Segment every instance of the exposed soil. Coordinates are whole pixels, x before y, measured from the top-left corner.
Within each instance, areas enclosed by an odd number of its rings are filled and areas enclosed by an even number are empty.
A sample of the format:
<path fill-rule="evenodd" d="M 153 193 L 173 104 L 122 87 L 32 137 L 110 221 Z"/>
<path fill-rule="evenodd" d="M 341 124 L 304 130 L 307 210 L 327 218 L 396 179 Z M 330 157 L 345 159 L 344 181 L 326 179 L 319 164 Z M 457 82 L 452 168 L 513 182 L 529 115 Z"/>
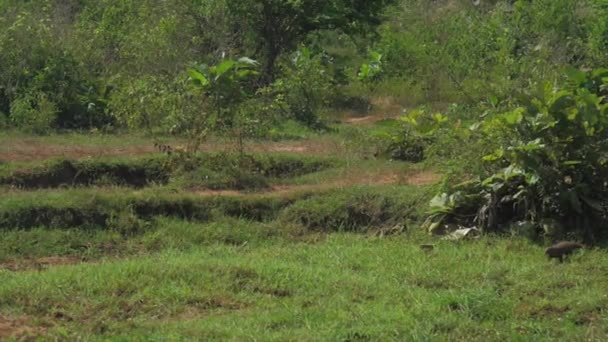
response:
<path fill-rule="evenodd" d="M 376 97 L 371 100 L 371 102 L 374 108 L 372 112 L 368 113 L 363 116 L 360 113 L 352 112 L 345 113 L 342 122 L 348 124 L 361 126 L 370 125 L 382 120 L 397 118 L 402 115 L 403 110 L 403 106 L 399 105 L 392 97 Z"/>
<path fill-rule="evenodd" d="M 45 257 L 32 259 L 28 258 L 20 259 L 11 259 L 0 262 L 0 269 L 3 269 L 11 271 L 38 270 L 42 270 L 46 269 L 50 267 L 64 265 L 72 265 L 84 262 L 81 257 L 71 256 L 64 257 L 60 256 L 51 256 Z"/>
<path fill-rule="evenodd" d="M 389 119 L 393 119 L 398 116 L 395 114 L 391 115 L 371 115 L 359 117 L 358 116 L 352 117 L 348 117 L 343 120 L 343 122 L 349 124 L 362 126 L 367 125 L 371 125 L 379 121 Z"/>
<path fill-rule="evenodd" d="M 40 327 L 35 327 L 29 324 L 29 320 L 25 317 L 15 318 L 11 318 L 0 315 L 0 339 L 5 339 L 12 338 L 23 339 L 27 337 L 33 337 L 41 335 L 44 331 L 44 328 Z"/>
<path fill-rule="evenodd" d="M 376 185 L 403 184 L 419 186 L 429 185 L 438 181 L 441 176 L 433 171 L 422 171 L 409 174 L 402 174 L 395 171 L 383 172 L 369 174 L 367 173 L 348 175 L 339 179 L 333 179 L 329 181 L 317 184 L 287 185 L 274 185 L 271 189 L 257 194 L 274 195 L 285 195 L 302 192 L 313 192 L 362 185 Z M 204 196 L 239 196 L 252 193 L 250 192 L 241 192 L 233 190 L 213 190 L 197 189 L 193 193 Z"/>
<path fill-rule="evenodd" d="M 101 146 L 77 146 L 44 144 L 39 142 L 29 142 L 25 140 L 13 143 L 0 150 L 0 162 L 23 161 L 46 160 L 44 159 L 58 158 L 75 159 L 80 158 L 110 156 L 135 156 L 153 153 L 158 151 L 151 145 L 134 145 L 122 148 Z"/>
<path fill-rule="evenodd" d="M 152 142 L 148 145 L 132 145 L 120 147 L 97 145 L 84 146 L 80 145 L 50 144 L 38 139 L 17 139 L 0 148 L 0 162 L 31 161 L 58 158 L 74 159 L 87 158 L 133 156 L 138 156 L 160 152 L 154 147 Z M 329 155 L 343 152 L 344 148 L 337 143 L 323 140 L 300 140 L 296 141 L 259 143 L 255 142 L 246 144 L 246 150 L 253 153 L 276 152 L 292 153 L 310 155 Z M 201 150 L 206 152 L 226 150 L 231 148 L 230 144 L 218 142 L 211 142 L 202 146 Z M 168 143 L 172 146 L 180 146 Z"/>
<path fill-rule="evenodd" d="M 413 173 L 406 177 L 406 183 L 410 185 L 420 186 L 433 184 L 440 180 L 441 175 L 433 171 L 423 171 L 419 172 Z"/>

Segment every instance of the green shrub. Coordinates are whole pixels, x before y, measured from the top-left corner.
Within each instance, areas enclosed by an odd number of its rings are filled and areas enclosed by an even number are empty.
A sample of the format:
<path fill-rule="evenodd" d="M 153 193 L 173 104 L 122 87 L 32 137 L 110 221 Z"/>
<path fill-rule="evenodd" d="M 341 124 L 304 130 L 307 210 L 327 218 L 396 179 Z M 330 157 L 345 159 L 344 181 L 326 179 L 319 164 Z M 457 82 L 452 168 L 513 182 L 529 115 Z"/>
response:
<path fill-rule="evenodd" d="M 122 126 L 132 129 L 144 129 L 151 132 L 174 133 L 184 133 L 192 123 L 194 112 L 198 113 L 187 85 L 183 77 L 172 80 L 165 77 L 145 75 L 139 78 L 128 78 L 116 79 L 111 83 L 114 89 L 110 95 L 107 106 L 107 112 Z"/>
<path fill-rule="evenodd" d="M 601 67 L 607 64 L 606 55 L 601 53 L 606 48 L 606 21 L 608 10 L 601 0 L 585 0 L 574 2 L 568 0 L 508 1 L 484 1 L 478 6 L 474 6 L 468 1 L 428 1 L 404 0 L 394 10 L 380 29 L 380 38 L 374 48 L 383 55 L 383 65 L 385 77 L 423 89 L 426 102 L 454 102 L 474 104 L 493 96 L 509 99 L 517 90 L 527 87 L 531 80 L 547 79 L 559 73 L 559 69 L 566 66 L 583 67 Z"/>
<path fill-rule="evenodd" d="M 608 190 L 605 180 L 608 176 L 606 167 L 608 151 L 608 104 L 604 102 L 608 69 L 599 69 L 585 73 L 570 69 L 567 83 L 560 88 L 556 88 L 550 83 L 543 84 L 536 94 L 522 96 L 519 107 L 484 122 L 485 130 L 509 132 L 498 143 L 498 148 L 491 154 L 484 156 L 483 160 L 492 166 L 489 170 L 499 170 L 488 175 L 482 180 L 473 181 L 457 187 L 450 192 L 438 195 L 432 202 L 434 213 L 431 217 L 432 226 L 437 227 L 446 222 L 468 226 L 473 224 L 485 231 L 492 232 L 512 230 L 513 225 L 528 222 L 535 226 L 538 233 L 545 233 L 552 238 L 559 237 L 559 233 L 574 234 L 593 242 L 607 233 L 603 228 L 608 222 Z"/>
<path fill-rule="evenodd" d="M 318 128 L 322 127 L 319 116 L 321 110 L 328 105 L 328 101 L 331 97 L 332 87 L 332 79 L 326 68 L 327 59 L 323 55 L 319 54 L 314 55 L 308 48 L 303 47 L 294 54 L 291 64 L 286 65 L 283 69 L 283 76 L 276 81 L 272 86 L 281 97 L 286 115 L 310 127 Z"/>
<path fill-rule="evenodd" d="M 12 123 L 18 128 L 36 133 L 48 133 L 53 127 L 57 119 L 58 110 L 56 105 L 48 99 L 45 93 L 38 93 L 33 95 L 27 95 L 19 98 L 12 102 L 11 107 L 10 115 Z"/>

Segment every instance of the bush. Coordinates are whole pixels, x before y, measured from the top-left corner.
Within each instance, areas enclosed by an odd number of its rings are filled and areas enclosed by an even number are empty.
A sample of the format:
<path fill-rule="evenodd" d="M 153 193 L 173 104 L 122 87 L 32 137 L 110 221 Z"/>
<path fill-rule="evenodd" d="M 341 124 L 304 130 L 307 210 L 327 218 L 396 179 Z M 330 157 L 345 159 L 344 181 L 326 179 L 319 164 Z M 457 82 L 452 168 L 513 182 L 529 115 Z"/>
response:
<path fill-rule="evenodd" d="M 183 74 L 174 79 L 156 76 L 144 76 L 137 78 L 118 78 L 112 81 L 113 90 L 110 95 L 107 106 L 107 112 L 122 126 L 132 129 L 143 129 L 154 132 L 173 133 L 183 133 L 189 130 L 195 120 L 195 116 L 200 114 L 200 107 L 196 106 L 194 96 L 189 90 L 187 79 Z"/>
<path fill-rule="evenodd" d="M 380 29 L 380 38 L 374 48 L 384 56 L 385 76 L 424 89 L 427 102 L 454 102 L 474 104 L 491 96 L 508 99 L 519 89 L 526 88 L 531 81 L 546 79 L 558 74 L 560 69 L 565 66 L 584 67 L 603 67 L 608 61 L 604 52 L 606 47 L 608 9 L 602 0 L 584 0 L 573 2 L 569 0 L 503 1 L 482 1 L 480 5 L 474 7 L 470 1 L 431 1 L 403 0 Z"/>
<path fill-rule="evenodd" d="M 57 106 L 47 98 L 46 94 L 42 93 L 38 93 L 31 95 L 26 95 L 19 98 L 12 102 L 11 107 L 10 115 L 12 123 L 19 128 L 36 133 L 47 133 L 53 128 L 55 123 L 56 123 L 58 111 Z"/>
<path fill-rule="evenodd" d="M 608 105 L 605 101 L 608 70 L 600 69 L 586 73 L 574 70 L 569 71 L 568 82 L 560 89 L 555 89 L 551 83 L 543 84 L 537 93 L 523 96 L 519 102 L 522 106 L 484 122 L 485 130 L 506 131 L 493 154 L 485 155 L 482 160 L 493 166 L 490 170 L 500 169 L 482 180 L 473 181 L 457 187 L 450 192 L 439 195 L 432 201 L 433 213 L 431 220 L 433 228 L 445 223 L 454 223 L 466 226 L 475 225 L 487 232 L 509 231 L 516 224 L 528 222 L 535 226 L 539 235 L 543 231 L 553 239 L 561 234 L 574 234 L 593 242 L 607 232 L 602 229 L 608 222 L 608 185 L 605 180 L 608 176 Z"/>
<path fill-rule="evenodd" d="M 326 107 L 331 96 L 332 86 L 332 79 L 324 64 L 328 62 L 327 58 L 321 54 L 313 55 L 308 48 L 303 47 L 293 55 L 292 64 L 288 64 L 283 67 L 283 76 L 275 82 L 272 86 L 279 95 L 284 105 L 283 107 L 289 117 L 292 117 L 298 121 L 310 127 L 321 128 L 322 126 L 319 116 L 321 110 Z"/>

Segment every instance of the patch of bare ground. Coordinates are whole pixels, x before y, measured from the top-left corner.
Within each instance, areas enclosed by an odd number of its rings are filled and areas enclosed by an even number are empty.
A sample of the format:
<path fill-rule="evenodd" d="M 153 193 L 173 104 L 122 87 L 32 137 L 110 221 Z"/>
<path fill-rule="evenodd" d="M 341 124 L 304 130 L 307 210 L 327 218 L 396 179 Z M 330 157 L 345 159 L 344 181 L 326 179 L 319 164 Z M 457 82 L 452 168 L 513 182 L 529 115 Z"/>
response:
<path fill-rule="evenodd" d="M 441 175 L 433 171 L 428 170 L 426 171 L 422 171 L 410 174 L 411 175 L 406 176 L 406 183 L 410 185 L 420 186 L 433 184 L 437 182 L 441 179 Z"/>
<path fill-rule="evenodd" d="M 192 191 L 192 192 L 197 195 L 206 196 L 240 196 L 246 194 L 245 192 L 240 192 L 236 190 L 214 190 L 200 189 L 196 189 Z"/>
<path fill-rule="evenodd" d="M 69 265 L 75 265 L 86 261 L 82 257 L 70 256 L 48 256 L 50 257 L 15 259 L 11 259 L 0 262 L 0 270 L 18 271 L 33 270 L 43 270 L 54 266 Z"/>
<path fill-rule="evenodd" d="M 388 185 L 392 184 L 399 185 L 405 184 L 410 185 L 421 186 L 433 184 L 439 180 L 441 176 L 435 172 L 426 170 L 417 172 L 401 173 L 396 171 L 366 172 L 353 172 L 336 179 L 331 179 L 320 183 L 314 184 L 286 185 L 275 185 L 271 189 L 255 194 L 270 195 L 287 195 L 297 193 L 316 192 L 349 187 L 363 185 Z M 214 190 L 196 189 L 193 193 L 204 196 L 240 196 L 252 193 L 233 190 Z"/>
<path fill-rule="evenodd" d="M 363 116 L 352 116 L 346 117 L 343 121 L 343 123 L 354 125 L 361 125 L 359 126 L 371 125 L 379 121 L 390 119 L 393 119 L 399 116 L 399 113 L 391 113 L 387 114 L 375 114 Z"/>
<path fill-rule="evenodd" d="M 141 145 L 130 145 L 122 147 L 97 145 L 73 145 L 46 143 L 40 140 L 16 139 L 0 149 L 0 162 L 31 161 L 58 158 L 78 159 L 87 158 L 133 156 L 140 156 L 159 152 L 152 143 Z M 343 152 L 344 150 L 340 143 L 331 141 L 327 139 L 319 139 L 315 140 L 305 140 L 274 142 L 248 142 L 245 147 L 247 152 L 258 153 L 270 152 L 302 154 L 307 155 L 330 155 Z M 233 144 L 219 141 L 213 141 L 205 144 L 201 147 L 201 151 L 209 152 L 230 150 Z M 167 143 L 175 148 L 182 144 Z"/>
<path fill-rule="evenodd" d="M 37 144 L 28 144 L 24 141 L 6 150 L 0 151 L 0 161 L 6 162 L 17 161 L 31 161 L 57 158 L 76 159 L 92 157 L 115 156 L 138 156 L 157 152 L 152 145 L 132 146 L 121 148 L 115 147 L 93 146 L 78 146 L 56 145 L 49 144 L 45 145 Z"/>
<path fill-rule="evenodd" d="M 374 97 L 371 101 L 373 108 L 371 112 L 365 115 L 361 115 L 360 113 L 353 112 L 345 113 L 342 123 L 365 126 L 366 125 L 371 125 L 379 121 L 389 119 L 393 119 L 402 115 L 403 108 L 392 96 L 380 96 L 378 97 Z"/>
<path fill-rule="evenodd" d="M 29 319 L 25 317 L 11 318 L 0 315 L 0 340 L 8 339 L 27 340 L 35 340 L 35 337 L 43 334 L 46 328 L 35 326 L 31 324 Z"/>
<path fill-rule="evenodd" d="M 184 307 L 180 309 L 177 313 L 168 318 L 171 321 L 185 321 L 199 319 L 210 314 L 218 315 L 219 314 L 243 310 L 248 308 L 248 304 L 231 298 L 218 296 L 218 297 L 199 299 L 195 299 L 188 301 Z"/>

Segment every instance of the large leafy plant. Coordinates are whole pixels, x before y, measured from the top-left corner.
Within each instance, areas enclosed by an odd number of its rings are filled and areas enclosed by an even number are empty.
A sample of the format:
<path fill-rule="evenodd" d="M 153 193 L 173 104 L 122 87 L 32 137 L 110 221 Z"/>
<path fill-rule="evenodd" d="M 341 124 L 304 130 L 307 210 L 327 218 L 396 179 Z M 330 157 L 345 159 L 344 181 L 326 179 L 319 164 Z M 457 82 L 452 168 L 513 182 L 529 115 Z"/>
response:
<path fill-rule="evenodd" d="M 252 89 L 248 84 L 252 77 L 258 74 L 256 68 L 258 62 L 246 57 L 235 60 L 231 59 L 225 59 L 215 65 L 210 66 L 204 64 L 189 69 L 189 75 L 195 87 L 202 91 L 203 99 L 203 105 L 199 119 L 192 129 L 193 130 L 191 147 L 196 150 L 211 128 L 225 128 L 232 129 L 233 136 L 238 140 L 241 152 L 243 147 L 241 121 L 237 116 L 241 112 L 238 107 L 253 94 Z"/>
<path fill-rule="evenodd" d="M 376 125 L 382 128 L 377 130 L 372 133 L 375 138 L 378 138 L 385 142 L 384 151 L 391 159 L 408 161 L 413 162 L 420 162 L 425 159 L 425 152 L 428 146 L 436 142 L 436 137 L 439 133 L 449 129 L 457 129 L 450 124 L 449 119 L 441 113 L 431 113 L 428 108 L 421 107 L 413 110 L 405 110 L 402 116 L 396 120 L 388 120 Z"/>
<path fill-rule="evenodd" d="M 524 223 L 537 234 L 543 231 L 551 237 L 573 232 L 589 240 L 597 239 L 607 219 L 608 193 L 608 105 L 605 97 L 608 83 L 608 70 L 603 69 L 587 72 L 569 70 L 565 87 L 557 88 L 550 84 L 545 84 L 534 94 L 520 95 L 520 107 L 485 122 L 480 129 L 504 130 L 507 137 L 492 154 L 484 156 L 483 160 L 500 170 L 484 179 L 459 185 L 449 193 L 438 195 L 432 202 L 432 214 L 429 221 L 430 229 L 438 229 L 446 224 L 475 225 L 483 230 L 493 232 L 509 230 Z"/>

